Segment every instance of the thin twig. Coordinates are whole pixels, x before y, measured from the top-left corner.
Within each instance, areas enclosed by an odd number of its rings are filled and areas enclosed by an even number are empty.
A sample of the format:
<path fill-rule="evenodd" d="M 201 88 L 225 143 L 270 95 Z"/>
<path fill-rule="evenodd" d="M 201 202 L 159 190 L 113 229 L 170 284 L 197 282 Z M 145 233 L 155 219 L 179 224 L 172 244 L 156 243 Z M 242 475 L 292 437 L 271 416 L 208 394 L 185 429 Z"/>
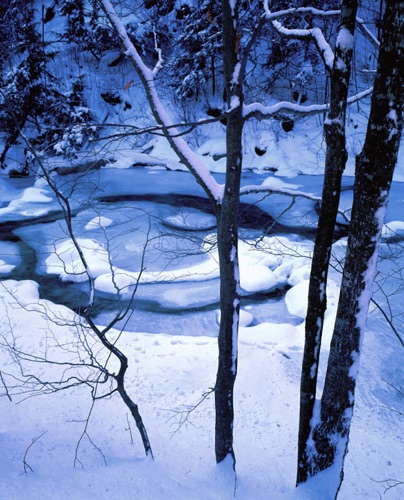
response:
<path fill-rule="evenodd" d="M 193 423 L 190 421 L 190 417 L 191 413 L 195 411 L 215 390 L 215 388 L 210 388 L 208 392 L 203 393 L 201 399 L 194 405 L 188 406 L 186 410 L 167 410 L 174 414 L 165 421 L 168 422 L 179 415 L 179 422 L 176 422 L 177 428 L 171 433 L 171 439 L 184 425 L 189 424 L 195 427 Z"/>
<path fill-rule="evenodd" d="M 44 431 L 41 435 L 33 439 L 31 443 L 27 448 L 24 454 L 23 461 L 24 468 L 24 472 L 27 474 L 28 472 L 28 468 L 32 473 L 34 472 L 32 467 L 26 462 L 28 452 L 33 445 L 35 443 L 40 439 L 44 436 L 43 435 L 47 433 L 47 431 Z"/>
<path fill-rule="evenodd" d="M 128 426 L 129 427 L 125 428 L 125 431 L 129 431 L 131 442 L 131 444 L 134 444 L 133 436 L 131 428 L 130 423 L 127 412 L 126 414 L 126 418 Z"/>
<path fill-rule="evenodd" d="M 0 379 L 2 383 L 5 390 L 6 395 L 11 403 L 12 400 L 11 395 L 9 393 L 8 388 L 4 380 L 2 372 L 0 370 Z"/>

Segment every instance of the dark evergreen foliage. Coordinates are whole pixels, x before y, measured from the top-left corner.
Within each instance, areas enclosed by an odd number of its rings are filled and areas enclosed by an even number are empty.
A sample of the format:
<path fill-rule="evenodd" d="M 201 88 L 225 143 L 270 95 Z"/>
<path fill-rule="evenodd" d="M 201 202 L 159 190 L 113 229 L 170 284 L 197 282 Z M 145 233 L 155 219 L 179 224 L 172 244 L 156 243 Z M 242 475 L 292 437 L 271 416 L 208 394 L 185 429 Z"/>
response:
<path fill-rule="evenodd" d="M 8 150 L 17 141 L 20 131 L 29 131 L 30 140 L 40 149 L 51 153 L 50 147 L 59 142 L 57 152 L 72 155 L 82 145 L 86 137 L 93 134 L 93 129 L 86 127 L 92 120 L 92 115 L 85 105 L 83 80 L 81 75 L 75 76 L 68 81 L 59 81 L 49 70 L 49 63 L 58 55 L 56 51 L 46 44 L 40 31 L 39 18 L 32 2 L 28 4 L 19 0 L 11 0 L 8 9 L 4 12 L 0 61 L 2 71 L 0 77 L 0 127 L 3 138 L 4 146 L 0 156 L 0 166 L 4 169 Z M 27 169 L 30 160 L 27 156 L 23 170 Z"/>

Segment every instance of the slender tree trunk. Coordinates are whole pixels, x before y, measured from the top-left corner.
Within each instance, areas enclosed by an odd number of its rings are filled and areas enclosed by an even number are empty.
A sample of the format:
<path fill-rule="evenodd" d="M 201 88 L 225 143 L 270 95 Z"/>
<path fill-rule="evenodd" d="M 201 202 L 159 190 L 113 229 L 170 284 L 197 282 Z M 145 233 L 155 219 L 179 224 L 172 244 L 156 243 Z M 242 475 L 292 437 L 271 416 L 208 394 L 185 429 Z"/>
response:
<path fill-rule="evenodd" d="M 130 412 L 135 422 L 140 435 L 145 452 L 147 456 L 154 458 L 148 434 L 139 410 L 138 406 L 129 395 L 126 390 L 125 383 L 125 377 L 128 366 L 128 359 L 121 351 L 117 350 L 118 354 L 114 353 L 118 356 L 120 364 L 120 369 L 118 373 L 115 377 L 117 384 L 117 391 Z"/>
<path fill-rule="evenodd" d="M 400 142 L 402 123 L 404 75 L 404 0 L 388 0 L 383 23 L 383 34 L 367 132 L 364 147 L 356 161 L 356 174 L 351 224 L 336 321 L 331 346 L 324 389 L 321 404 L 320 420 L 313 433 L 314 445 L 310 475 L 335 464 L 339 471 L 339 482 L 335 495 L 337 495 L 343 478 L 343 466 L 348 447 L 349 434 L 355 399 L 355 391 L 359 360 L 376 266 L 378 245 Z"/>
<path fill-rule="evenodd" d="M 218 464 L 229 457 L 235 468 L 235 456 L 233 448 L 233 391 L 237 370 L 237 351 L 240 299 L 239 288 L 238 243 L 238 226 L 239 194 L 242 163 L 242 132 L 244 120 L 242 113 L 243 100 L 241 78 L 239 78 L 239 47 L 240 37 L 237 31 L 237 2 L 233 0 L 222 0 L 223 63 L 228 105 L 232 110 L 227 119 L 227 155 L 226 178 L 224 189 L 215 181 L 200 160 L 178 134 L 160 102 L 154 83 L 157 68 L 151 70 L 145 66 L 140 56 L 129 39 L 125 30 L 108 0 L 99 0 L 100 4 L 114 28 L 134 66 L 142 83 L 153 114 L 158 124 L 162 126 L 163 133 L 180 159 L 188 168 L 205 191 L 214 208 L 217 220 L 217 231 L 221 284 L 220 299 L 221 317 L 219 333 L 219 360 L 215 391 L 216 414 L 215 443 L 216 460 Z"/>
<path fill-rule="evenodd" d="M 230 456 L 235 468 L 235 457 L 233 447 L 233 420 L 234 416 L 233 391 L 237 370 L 237 350 L 240 300 L 239 285 L 238 242 L 238 226 L 239 196 L 242 162 L 242 131 L 243 127 L 242 106 L 242 86 L 235 76 L 235 69 L 238 62 L 237 31 L 237 14 L 231 7 L 229 0 L 223 0 L 222 4 L 223 8 L 222 20 L 223 26 L 223 59 L 228 105 L 240 104 L 227 119 L 226 135 L 227 157 L 225 189 L 222 204 L 217 206 L 217 233 L 221 283 L 220 288 L 220 303 L 221 317 L 218 344 L 219 344 L 219 357 L 215 391 L 216 418 L 215 435 L 215 447 L 217 464 L 221 462 Z"/>
<path fill-rule="evenodd" d="M 330 109 L 324 125 L 324 133 L 327 146 L 322 200 L 312 261 L 308 298 L 308 307 L 305 326 L 305 343 L 301 378 L 298 453 L 297 485 L 307 479 L 309 466 L 307 445 L 312 429 L 311 425 L 316 394 L 321 343 L 325 311 L 327 307 L 326 289 L 331 251 L 340 198 L 341 180 L 348 156 L 346 151 L 345 122 L 348 92 L 357 6 L 357 0 L 342 0 L 340 28 L 336 44 L 333 68 L 331 74 Z"/>

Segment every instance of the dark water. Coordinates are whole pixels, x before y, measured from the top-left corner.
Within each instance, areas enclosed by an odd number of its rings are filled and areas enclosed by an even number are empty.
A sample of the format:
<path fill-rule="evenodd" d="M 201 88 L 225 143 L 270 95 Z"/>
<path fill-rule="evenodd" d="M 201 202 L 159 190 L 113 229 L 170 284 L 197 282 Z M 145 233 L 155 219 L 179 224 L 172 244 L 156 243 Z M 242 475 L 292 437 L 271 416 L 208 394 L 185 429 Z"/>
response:
<path fill-rule="evenodd" d="M 131 316 L 126 328 L 133 331 L 160 332 L 171 332 L 177 334 L 194 334 L 197 330 L 202 335 L 213 336 L 217 334 L 217 311 L 219 307 L 219 280 L 159 284 L 141 285 L 132 302 L 127 299 L 118 299 L 113 295 L 97 292 L 95 304 L 92 310 L 92 315 L 99 324 L 105 325 L 119 312 L 129 307 Z M 20 240 L 14 231 L 18 228 L 53 222 L 62 219 L 62 211 L 55 211 L 44 216 L 32 218 L 28 220 L 9 221 L 0 223 L 0 240 L 19 243 L 22 259 L 22 263 L 7 276 L 0 275 L 0 279 L 33 280 L 39 284 L 41 297 L 66 306 L 79 312 L 85 311 L 88 302 L 89 290 L 87 283 L 76 283 L 60 280 L 59 276 L 37 274 L 37 255 L 29 245 Z M 146 201 L 176 207 L 197 209 L 207 214 L 213 215 L 212 207 L 207 199 L 200 195 L 155 193 L 143 194 L 133 194 L 122 193 L 114 195 L 97 196 L 97 203 L 104 205 L 114 205 L 123 201 L 140 202 Z M 269 293 L 262 293 L 248 296 L 243 299 L 242 307 L 248 307 L 257 322 L 266 321 L 295 323 L 299 320 L 290 317 L 282 300 L 285 290 L 276 290 Z M 256 205 L 243 203 L 240 207 L 240 237 L 245 238 L 256 238 L 265 234 L 291 234 L 291 229 L 277 223 L 263 210 Z M 315 232 L 312 228 L 293 228 L 293 233 L 313 240 Z M 187 301 L 187 305 L 183 307 L 175 301 L 175 295 L 179 293 L 193 295 L 196 299 Z M 159 300 L 173 294 L 173 300 Z M 181 238 L 181 232 L 177 228 L 176 237 Z"/>

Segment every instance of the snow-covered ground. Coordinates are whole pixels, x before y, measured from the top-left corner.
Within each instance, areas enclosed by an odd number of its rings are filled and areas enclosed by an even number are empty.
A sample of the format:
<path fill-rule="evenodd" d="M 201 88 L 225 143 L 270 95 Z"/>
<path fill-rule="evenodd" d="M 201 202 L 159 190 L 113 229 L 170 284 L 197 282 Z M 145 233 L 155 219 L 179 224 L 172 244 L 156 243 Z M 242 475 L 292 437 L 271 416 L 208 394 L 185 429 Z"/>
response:
<path fill-rule="evenodd" d="M 87 306 L 88 288 L 66 230 L 54 194 L 42 178 L 9 179 L 5 170 L 0 172 L 0 500 L 96 499 L 185 500 L 275 500 L 279 499 L 328 500 L 332 471 L 321 474 L 317 479 L 295 490 L 299 384 L 312 237 L 317 218 L 315 201 L 297 197 L 292 207 L 290 198 L 279 194 L 267 197 L 243 196 L 242 201 L 257 211 L 242 210 L 245 219 L 241 229 L 241 283 L 243 290 L 234 436 L 237 462 L 237 484 L 224 468 L 214 466 L 214 408 L 211 394 L 183 421 L 190 407 L 197 405 L 214 384 L 217 366 L 218 272 L 214 240 L 215 223 L 204 194 L 162 138 L 141 136 L 104 144 L 79 156 L 76 163 L 105 158 L 112 163 L 81 178 L 52 174 L 60 189 L 70 197 L 74 231 L 96 277 L 97 325 L 106 325 L 119 308 L 113 281 L 124 287 L 121 296 L 123 306 L 139 279 L 134 312 L 117 342 L 130 361 L 126 389 L 138 404 L 149 434 L 156 461 L 145 458 L 137 431 L 118 395 L 98 400 L 93 407 L 90 388 L 84 385 L 36 397 L 12 388 L 20 366 L 6 346 L 13 346 L 25 359 L 25 375 L 55 382 L 87 374 L 85 365 L 68 369 L 59 363 L 88 360 L 80 334 L 81 319 L 74 311 Z M 404 479 L 403 394 L 404 349 L 377 308 L 373 306 L 365 339 L 341 500 L 377 499 L 396 500 L 404 498 L 404 484 L 385 489 Z M 284 132 L 279 119 L 245 124 L 243 185 L 259 184 L 320 196 L 325 150 L 320 116 L 296 121 L 292 132 Z M 117 54 L 111 54 L 85 74 L 86 101 L 101 122 L 150 125 L 150 113 L 138 83 L 127 87 L 133 76 L 132 66 L 108 67 Z M 400 242 L 404 234 L 404 151 L 402 147 L 393 185 L 380 254 L 382 258 L 377 283 L 382 283 L 402 338 L 404 256 Z M 344 178 L 340 209 L 348 212 L 351 203 L 355 155 L 361 150 L 369 104 L 367 100 L 349 108 L 347 117 L 349 158 Z M 194 149 L 219 182 L 223 182 L 225 143 L 223 126 L 219 123 L 198 128 L 190 140 Z M 321 373 L 322 377 L 338 294 L 338 270 L 331 272 Z M 215 103 L 208 100 L 199 107 L 191 103 L 187 109 L 171 109 L 174 121 L 206 119 L 203 109 Z M 78 70 L 68 54 L 56 58 L 49 71 L 67 81 Z M 108 90 L 135 104 L 130 110 L 107 105 L 99 96 Z M 11 148 L 7 156 L 8 170 L 24 164 L 24 144 Z M 46 159 L 49 170 L 72 166 L 64 157 Z M 59 16 L 45 26 L 48 41 L 61 29 Z M 87 343 L 103 362 L 107 357 L 94 339 Z M 334 244 L 335 265 L 345 245 L 344 238 Z M 98 386 L 97 395 L 107 394 L 111 387 Z M 379 290 L 375 298 L 385 307 L 386 299 Z M 43 356 L 58 363 L 51 365 L 38 362 Z M 271 230 L 272 218 L 280 223 Z M 54 2 L 43 0 L 44 7 Z"/>
<path fill-rule="evenodd" d="M 87 162 L 102 156 L 112 163 L 82 177 L 51 175 L 63 193 L 70 195 L 74 231 L 96 278 L 97 324 L 106 326 L 118 309 L 115 285 L 123 287 L 120 299 L 125 306 L 136 283 L 135 310 L 118 343 L 129 359 L 128 391 L 138 404 L 148 430 L 156 461 L 145 459 L 139 437 L 117 395 L 93 402 L 87 385 L 37 397 L 10 395 L 18 367 L 4 343 L 23 349 L 28 356 L 45 356 L 58 362 L 87 359 L 79 348 L 76 310 L 87 306 L 88 288 L 53 193 L 43 178 L 10 179 L 0 175 L 0 348 L 0 500 L 88 499 L 197 500 L 214 499 L 269 500 L 281 498 L 327 500 L 328 474 L 295 490 L 299 382 L 313 230 L 317 219 L 315 198 L 321 195 L 325 148 L 320 117 L 296 121 L 293 131 L 285 132 L 278 121 L 248 123 L 245 128 L 243 186 L 255 184 L 314 195 L 313 200 L 278 195 L 241 197 L 244 204 L 240 246 L 242 302 L 238 379 L 236 384 L 235 449 L 237 460 L 237 483 L 214 464 L 214 414 L 212 395 L 191 413 L 188 421 L 181 426 L 182 419 L 214 384 L 217 366 L 218 270 L 214 239 L 215 222 L 204 194 L 162 138 L 129 139 L 83 154 L 76 162 Z M 376 308 L 369 318 L 341 499 L 380 498 L 391 479 L 404 482 L 403 394 L 403 348 Z M 132 122 L 147 126 L 151 116 L 137 86 L 124 87 L 133 76 L 131 67 L 109 68 L 106 62 L 87 76 L 93 80 L 86 100 L 98 116 L 113 122 Z M 383 282 L 395 315 L 401 315 L 403 300 L 401 275 L 404 261 L 400 240 L 404 235 L 404 160 L 402 148 L 392 189 L 382 245 L 379 283 Z M 344 178 L 340 209 L 350 215 L 355 154 L 359 153 L 366 125 L 368 101 L 349 109 L 347 118 L 349 159 Z M 223 182 L 225 143 L 223 126 L 219 123 L 198 129 L 191 139 L 194 149 L 219 182 Z M 338 294 L 339 273 L 331 272 L 322 369 L 323 375 Z M 99 99 L 99 89 L 120 91 L 137 105 L 123 116 Z M 67 374 L 62 366 L 49 366 L 29 358 L 25 373 L 59 382 Z M 24 161 L 23 147 L 12 147 L 7 158 L 9 169 Z M 71 166 L 65 158 L 46 159 L 49 170 Z M 404 498 L 403 484 L 385 491 L 385 499 Z M 70 67 L 58 63 L 55 72 L 65 77 Z M 344 247 L 344 239 L 335 243 L 336 262 Z M 200 109 L 187 109 L 194 121 L 201 119 Z M 380 292 L 375 296 L 382 306 L 386 301 Z M 109 391 L 101 386 L 98 395 Z M 272 217 L 278 224 L 271 229 Z M 102 349 L 97 355 L 105 361 Z"/>
<path fill-rule="evenodd" d="M 217 359 L 217 258 L 214 250 L 207 252 L 213 242 L 214 220 L 203 208 L 183 206 L 170 196 L 204 196 L 188 174 L 152 168 L 126 169 L 136 158 L 127 152 L 125 166 L 118 163 L 87 176 L 69 199 L 76 214 L 73 225 L 96 278 L 96 293 L 108 301 L 115 300 L 111 270 L 126 299 L 138 277 L 144 244 L 149 242 L 137 297 L 141 321 L 136 321 L 137 309 L 117 344 L 129 358 L 128 390 L 140 407 L 153 447 L 155 462 L 144 457 L 138 433 L 117 395 L 97 401 L 93 408 L 89 387 L 85 386 L 39 397 L 7 396 L 6 388 L 12 386 L 17 364 L 5 349 L 1 349 L 0 499 L 42 498 L 107 499 L 137 498 L 154 500 L 177 499 L 223 499 L 236 497 L 244 500 L 288 498 L 326 500 L 329 477 L 325 472 L 317 481 L 294 490 L 300 366 L 302 357 L 305 308 L 312 242 L 295 229 L 315 224 L 315 201 L 301 200 L 280 221 L 290 227 L 290 233 L 269 233 L 256 247 L 251 245 L 262 232 L 255 228 L 245 228 L 245 240 L 241 242 L 241 284 L 245 295 L 240 336 L 239 373 L 236 385 L 235 448 L 237 459 L 237 489 L 230 475 L 214 465 L 214 414 L 212 395 L 190 414 L 189 421 L 181 425 L 186 412 L 214 385 Z M 0 241 L 0 270 L 3 280 L 0 284 L 1 337 L 30 355 L 46 356 L 59 362 L 78 358 L 77 318 L 72 310 L 39 297 L 37 283 L 9 279 L 24 259 L 24 244 L 36 251 L 36 276 L 60 275 L 60 295 L 71 280 L 77 280 L 76 288 L 86 294 L 86 282 L 76 276 L 81 269 L 62 222 L 55 217 L 59 209 L 48 186 L 41 179 L 27 187 L 27 180 L 17 181 L 2 177 L 0 181 L 1 200 L 0 223 L 13 224 L 19 240 Z M 388 479 L 404 480 L 402 423 L 403 397 L 394 387 L 402 389 L 403 349 L 377 310 L 370 316 L 361 365 L 356 407 L 340 499 L 379 498 Z M 321 194 L 321 178 L 302 175 L 272 180 L 246 173 L 243 184 L 270 182 L 280 187 Z M 384 238 L 402 236 L 404 226 L 402 184 L 394 183 Z M 338 293 L 338 272 L 331 273 L 325 344 L 326 355 Z M 57 381 L 62 378 L 63 368 L 30 361 L 27 373 Z M 276 217 L 290 201 L 279 195 L 258 202 L 261 210 Z M 258 305 L 247 298 L 254 294 L 271 292 L 274 288 L 289 289 L 281 300 L 262 299 Z M 393 250 L 396 269 L 404 262 L 399 245 L 382 244 L 382 256 Z M 352 178 L 345 177 L 342 209 L 350 208 Z M 386 492 L 386 499 L 402 499 L 404 490 L 402 484 Z M 61 189 L 69 190 L 72 177 L 57 177 Z M 96 320 L 104 325 L 114 312 L 102 311 Z M 391 298 L 399 314 L 403 296 L 401 292 Z M 34 219 L 49 214 L 51 219 L 34 224 Z M 345 244 L 343 239 L 335 244 L 335 253 Z M 99 386 L 99 395 L 109 390 Z M 144 194 L 160 197 L 144 199 Z M 386 259 L 384 269 L 392 268 Z M 191 316 L 196 308 L 200 316 Z M 171 322 L 163 322 L 163 313 Z"/>
<path fill-rule="evenodd" d="M 201 335 L 195 336 L 155 335 L 125 332 L 118 343 L 129 358 L 128 390 L 138 403 L 150 436 L 156 461 L 145 458 L 134 424 L 128 420 L 127 410 L 116 396 L 98 401 L 92 411 L 87 433 L 79 444 L 92 403 L 88 387 L 27 399 L 16 405 L 21 398 L 1 398 L 1 499 L 71 498 L 78 499 L 96 498 L 115 499 L 135 497 L 145 499 L 232 499 L 234 486 L 214 465 L 213 431 L 214 417 L 212 396 L 203 402 L 190 416 L 189 422 L 181 427 L 181 412 L 196 404 L 214 383 L 216 367 L 216 339 Z M 239 370 L 236 389 L 235 444 L 238 476 L 236 498 L 244 499 L 293 498 L 326 500 L 327 476 L 322 482 L 293 491 L 294 482 L 299 375 L 303 343 L 303 325 L 265 323 L 241 328 Z M 402 355 L 396 340 L 380 320 L 372 321 L 366 338 L 345 478 L 340 499 L 377 498 L 384 486 L 376 481 L 402 477 L 403 439 L 400 424 L 403 401 L 390 385 L 402 384 Z M 66 350 L 51 347 L 55 340 L 66 348 L 75 338 L 71 328 L 50 323 L 48 316 L 71 319 L 73 313 L 63 307 L 38 299 L 36 286 L 30 282 L 3 281 L 0 291 L 4 321 L 1 333 L 13 332 L 17 343 L 32 353 L 43 354 L 47 348 L 49 359 L 66 359 Z M 7 373 L 14 371 L 13 361 L 2 350 L 1 363 L 5 384 L 13 383 Z M 50 373 L 58 380 L 61 368 L 39 365 L 36 372 L 43 379 Z M 386 493 L 386 498 L 401 499 L 400 486 Z M 291 303 L 300 306 L 295 297 Z"/>

